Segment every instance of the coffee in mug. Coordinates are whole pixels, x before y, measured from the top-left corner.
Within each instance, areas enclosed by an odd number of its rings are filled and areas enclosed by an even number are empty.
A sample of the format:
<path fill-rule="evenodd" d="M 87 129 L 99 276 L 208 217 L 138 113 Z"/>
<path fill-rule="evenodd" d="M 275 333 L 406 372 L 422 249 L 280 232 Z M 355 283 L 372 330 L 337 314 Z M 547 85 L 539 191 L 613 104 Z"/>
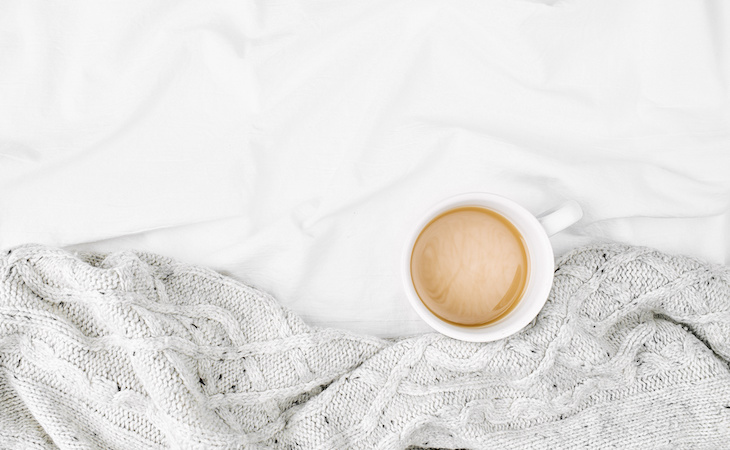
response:
<path fill-rule="evenodd" d="M 471 192 L 448 197 L 429 208 L 413 226 L 404 243 L 401 266 L 402 278 L 408 302 L 422 319 L 435 330 L 453 338 L 477 342 L 486 342 L 505 338 L 524 328 L 535 318 L 547 300 L 554 276 L 554 256 L 549 237 L 579 220 L 583 214 L 578 202 L 570 200 L 537 216 L 512 200 L 491 193 Z"/>
<path fill-rule="evenodd" d="M 530 269 L 528 251 L 523 237 L 514 225 L 502 215 L 490 209 L 476 206 L 466 206 L 452 209 L 438 215 L 425 226 L 417 238 L 411 256 L 411 277 L 416 293 L 425 306 L 440 319 L 458 326 L 473 327 L 483 326 L 499 320 L 516 307 L 524 293 Z"/>

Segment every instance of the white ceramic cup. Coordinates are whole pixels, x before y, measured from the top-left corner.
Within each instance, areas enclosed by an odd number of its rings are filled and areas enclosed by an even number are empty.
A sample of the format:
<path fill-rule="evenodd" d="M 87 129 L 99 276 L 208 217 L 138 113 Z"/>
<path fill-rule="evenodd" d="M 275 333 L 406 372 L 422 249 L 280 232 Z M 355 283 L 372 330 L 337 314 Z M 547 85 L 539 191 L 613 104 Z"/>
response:
<path fill-rule="evenodd" d="M 409 302 L 423 320 L 435 330 L 450 337 L 466 341 L 483 342 L 498 340 L 518 332 L 533 320 L 545 304 L 552 286 L 554 271 L 554 254 L 549 237 L 578 221 L 582 216 L 582 211 L 577 202 L 571 200 L 536 217 L 514 201 L 494 194 L 476 192 L 463 194 L 448 198 L 433 206 L 414 227 L 407 240 L 402 259 L 402 277 Z M 529 275 L 522 298 L 514 309 L 497 321 L 481 327 L 463 327 L 444 321 L 432 313 L 423 303 L 416 292 L 411 275 L 411 257 L 416 240 L 425 226 L 437 216 L 452 209 L 467 206 L 481 207 L 495 211 L 507 219 L 514 225 L 524 238 L 529 259 Z"/>

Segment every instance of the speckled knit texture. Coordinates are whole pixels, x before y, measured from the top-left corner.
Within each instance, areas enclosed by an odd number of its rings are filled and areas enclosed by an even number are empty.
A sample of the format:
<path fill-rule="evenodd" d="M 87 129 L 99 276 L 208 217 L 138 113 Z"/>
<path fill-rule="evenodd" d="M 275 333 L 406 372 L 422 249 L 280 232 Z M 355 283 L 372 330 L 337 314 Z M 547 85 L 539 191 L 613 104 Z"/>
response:
<path fill-rule="evenodd" d="M 9 250 L 0 258 L 0 448 L 152 448 L 399 449 L 411 446 L 453 448 L 730 448 L 730 270 L 683 257 L 665 255 L 648 249 L 612 245 L 576 250 L 559 261 L 552 293 L 540 316 L 523 331 L 507 339 L 487 344 L 468 343 L 433 334 L 388 341 L 332 329 L 311 328 L 265 293 L 214 272 L 146 253 L 74 254 L 59 249 L 30 245 Z"/>

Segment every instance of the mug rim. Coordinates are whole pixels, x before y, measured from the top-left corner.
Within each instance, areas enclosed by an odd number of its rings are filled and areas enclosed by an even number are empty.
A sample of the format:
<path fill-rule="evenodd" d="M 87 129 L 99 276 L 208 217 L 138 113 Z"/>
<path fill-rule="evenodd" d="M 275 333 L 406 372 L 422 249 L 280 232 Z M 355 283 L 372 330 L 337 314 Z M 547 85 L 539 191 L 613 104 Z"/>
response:
<path fill-rule="evenodd" d="M 438 202 L 429 208 L 411 230 L 406 241 L 402 256 L 402 278 L 410 305 L 425 322 L 436 331 L 456 339 L 474 342 L 485 342 L 497 340 L 507 337 L 521 330 L 535 318 L 546 302 L 554 280 L 554 252 L 548 236 L 537 218 L 519 203 L 500 195 L 484 192 L 468 192 L 448 197 Z M 474 206 L 493 210 L 509 220 L 522 234 L 530 261 L 529 273 L 526 286 L 518 305 L 498 320 L 492 323 L 478 327 L 459 326 L 445 321 L 437 316 L 426 307 L 416 292 L 411 275 L 411 256 L 416 241 L 425 226 L 438 215 L 450 210 L 465 206 Z"/>

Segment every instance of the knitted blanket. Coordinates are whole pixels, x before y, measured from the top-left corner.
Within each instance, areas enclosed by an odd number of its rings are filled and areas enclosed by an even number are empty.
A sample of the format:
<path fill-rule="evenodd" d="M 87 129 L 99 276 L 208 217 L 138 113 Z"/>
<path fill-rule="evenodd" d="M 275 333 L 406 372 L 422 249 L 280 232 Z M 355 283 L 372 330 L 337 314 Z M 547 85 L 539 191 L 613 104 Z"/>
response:
<path fill-rule="evenodd" d="M 147 253 L 78 254 L 31 244 L 13 249 L 0 257 L 0 448 L 149 448 L 402 449 L 410 446 L 452 448 L 730 448 L 730 270 L 683 257 L 665 255 L 648 249 L 610 245 L 577 250 L 559 260 L 553 291 L 541 314 L 523 331 L 505 340 L 484 344 L 461 342 L 434 333 L 390 341 L 339 330 L 310 327 L 263 292 L 212 271 Z"/>

